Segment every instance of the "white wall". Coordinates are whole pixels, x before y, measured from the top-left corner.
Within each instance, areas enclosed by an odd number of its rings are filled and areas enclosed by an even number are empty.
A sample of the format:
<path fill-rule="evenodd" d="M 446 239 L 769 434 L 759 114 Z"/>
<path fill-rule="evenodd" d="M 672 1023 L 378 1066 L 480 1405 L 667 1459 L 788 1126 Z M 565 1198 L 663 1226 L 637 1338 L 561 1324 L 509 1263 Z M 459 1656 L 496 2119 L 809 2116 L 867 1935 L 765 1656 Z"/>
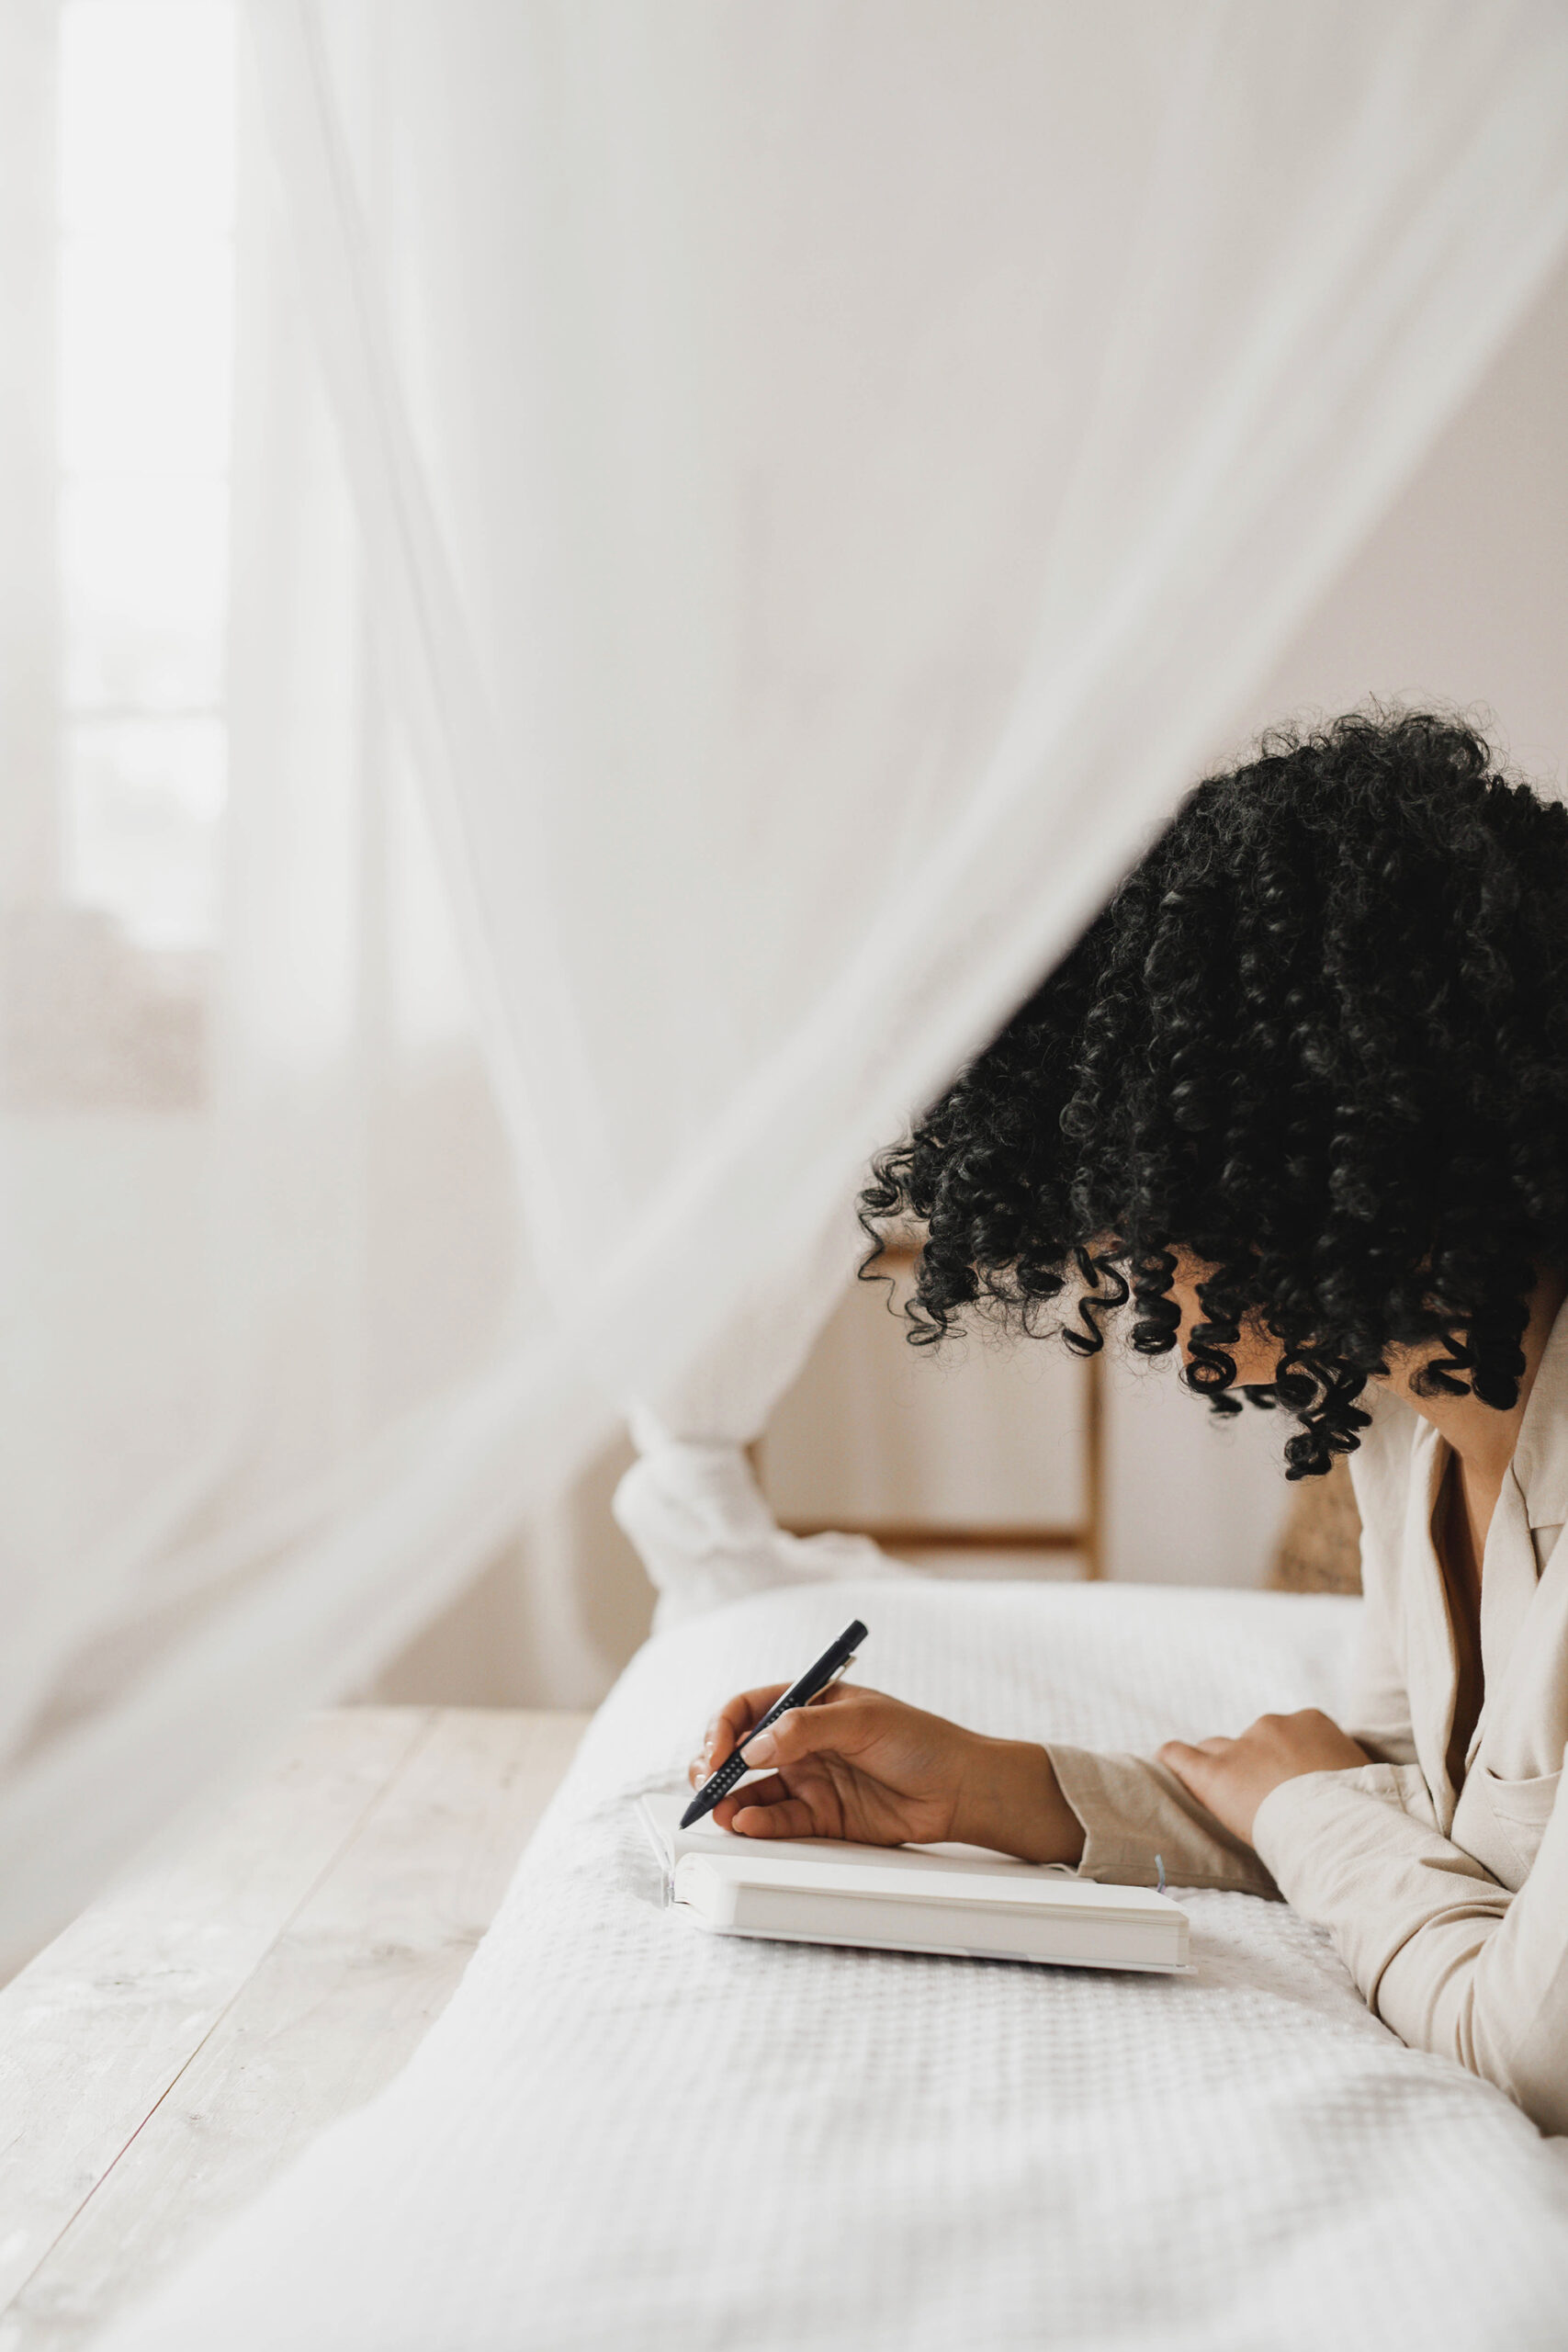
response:
<path fill-rule="evenodd" d="M 1495 713 L 1497 741 L 1523 773 L 1562 788 L 1568 776 L 1568 268 L 1558 274 L 1486 379 L 1239 718 L 1232 741 L 1243 744 L 1257 729 L 1297 707 L 1345 710 L 1371 694 L 1449 703 Z"/>

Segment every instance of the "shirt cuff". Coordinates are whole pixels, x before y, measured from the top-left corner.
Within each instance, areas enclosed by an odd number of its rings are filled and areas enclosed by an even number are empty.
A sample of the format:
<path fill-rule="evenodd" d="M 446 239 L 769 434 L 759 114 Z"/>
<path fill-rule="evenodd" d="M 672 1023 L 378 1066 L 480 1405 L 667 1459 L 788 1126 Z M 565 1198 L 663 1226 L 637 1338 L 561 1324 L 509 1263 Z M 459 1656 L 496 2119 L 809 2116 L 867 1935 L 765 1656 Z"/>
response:
<path fill-rule="evenodd" d="M 1083 1827 L 1086 1841 L 1078 1867 L 1080 1876 L 1105 1882 L 1148 1885 L 1161 1864 L 1173 1883 L 1272 1896 L 1275 1888 L 1251 1849 L 1231 1835 L 1162 1765 L 1137 1756 L 1075 1748 L 1052 1743 L 1047 1749 L 1062 1795 Z"/>

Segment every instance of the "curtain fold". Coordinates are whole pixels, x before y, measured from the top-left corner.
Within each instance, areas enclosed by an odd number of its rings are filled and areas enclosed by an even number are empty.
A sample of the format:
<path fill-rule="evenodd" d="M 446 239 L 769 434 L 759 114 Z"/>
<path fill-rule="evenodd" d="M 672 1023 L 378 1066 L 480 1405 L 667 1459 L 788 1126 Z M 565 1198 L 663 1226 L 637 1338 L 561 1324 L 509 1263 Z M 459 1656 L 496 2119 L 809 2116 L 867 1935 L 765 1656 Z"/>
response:
<path fill-rule="evenodd" d="M 146 1480 L 146 1512 L 18 1571 L 39 1635 L 0 1693 L 23 1733 L 0 1799 L 7 1930 L 24 1942 L 172 1802 L 286 1713 L 368 1671 L 570 1476 L 630 1399 L 647 1448 L 619 1506 L 674 1611 L 846 1557 L 779 1536 L 737 1453 L 793 1373 L 851 1260 L 859 1170 L 1063 952 L 1472 383 L 1551 264 L 1568 230 L 1568 21 L 1550 0 L 1404 0 L 1283 12 L 1248 5 L 894 0 L 248 0 L 278 213 L 254 171 L 243 224 L 230 923 L 207 1173 L 208 1283 L 186 1336 L 214 1403 L 202 1440 Z"/>

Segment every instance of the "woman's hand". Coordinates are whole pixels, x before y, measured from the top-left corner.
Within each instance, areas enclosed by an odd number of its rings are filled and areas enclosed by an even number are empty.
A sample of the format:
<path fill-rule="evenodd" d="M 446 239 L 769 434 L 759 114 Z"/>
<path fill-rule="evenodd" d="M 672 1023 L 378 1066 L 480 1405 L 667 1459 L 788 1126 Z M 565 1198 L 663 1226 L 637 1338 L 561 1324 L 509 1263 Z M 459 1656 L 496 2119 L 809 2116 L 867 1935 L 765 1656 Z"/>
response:
<path fill-rule="evenodd" d="M 770 1769 L 768 1779 L 737 1789 L 714 1809 L 716 1825 L 755 1838 L 830 1838 L 877 1845 L 957 1840 L 983 1845 L 1034 1860 L 1073 1860 L 1082 1850 L 1082 1829 L 1061 1796 L 1044 1748 L 987 1738 L 875 1691 L 840 1682 L 806 1708 L 793 1709 L 746 1747 L 749 1764 Z M 727 1758 L 787 1686 L 774 1684 L 733 1697 L 715 1716 L 689 1777 L 696 1786 Z"/>
<path fill-rule="evenodd" d="M 1251 1845 L 1255 1815 L 1264 1798 L 1284 1781 L 1314 1771 L 1348 1770 L 1369 1761 L 1364 1751 L 1325 1713 L 1312 1708 L 1286 1715 L 1263 1715 L 1237 1738 L 1213 1737 L 1192 1745 L 1169 1741 L 1159 1751 L 1159 1760 L 1235 1835 Z"/>

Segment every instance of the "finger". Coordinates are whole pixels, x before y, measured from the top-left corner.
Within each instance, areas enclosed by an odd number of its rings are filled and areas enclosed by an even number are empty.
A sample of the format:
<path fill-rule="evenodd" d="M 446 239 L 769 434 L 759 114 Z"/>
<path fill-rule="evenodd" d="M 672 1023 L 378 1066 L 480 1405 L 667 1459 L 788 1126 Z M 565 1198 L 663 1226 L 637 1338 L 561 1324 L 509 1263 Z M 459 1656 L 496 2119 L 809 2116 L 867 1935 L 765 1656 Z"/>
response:
<path fill-rule="evenodd" d="M 877 1702 L 877 1695 L 856 1691 L 837 1703 L 790 1710 L 769 1729 L 743 1742 L 749 1763 L 761 1767 L 785 1766 L 814 1755 L 831 1753 L 852 1758 L 864 1751 L 886 1732 L 886 1709 Z"/>
<path fill-rule="evenodd" d="M 803 1799 L 786 1799 L 782 1802 L 743 1804 L 730 1826 L 741 1836 L 761 1838 L 810 1838 L 821 1834 L 815 1822 L 809 1806 Z"/>
<path fill-rule="evenodd" d="M 840 1705 L 848 1701 L 886 1695 L 870 1690 L 869 1687 L 837 1679 L 829 1683 L 805 1703 L 810 1707 L 818 1708 Z"/>
<path fill-rule="evenodd" d="M 735 1813 L 749 1805 L 771 1805 L 786 1800 L 790 1792 L 781 1777 L 773 1773 L 761 1781 L 744 1781 L 714 1807 L 712 1818 L 720 1828 L 732 1827 Z"/>
<path fill-rule="evenodd" d="M 699 1756 L 705 1760 L 705 1775 L 716 1770 L 739 1744 L 744 1743 L 747 1731 L 765 1715 L 788 1689 L 787 1685 L 759 1686 L 732 1698 L 711 1718 Z M 864 1695 L 860 1687 L 840 1683 L 830 1685 L 807 1703 L 815 1708 L 841 1705 L 841 1694 Z"/>
<path fill-rule="evenodd" d="M 758 1687 L 735 1695 L 716 1712 L 706 1727 L 701 1755 L 705 1760 L 705 1777 L 724 1762 L 745 1734 L 784 1693 L 788 1684 Z"/>

